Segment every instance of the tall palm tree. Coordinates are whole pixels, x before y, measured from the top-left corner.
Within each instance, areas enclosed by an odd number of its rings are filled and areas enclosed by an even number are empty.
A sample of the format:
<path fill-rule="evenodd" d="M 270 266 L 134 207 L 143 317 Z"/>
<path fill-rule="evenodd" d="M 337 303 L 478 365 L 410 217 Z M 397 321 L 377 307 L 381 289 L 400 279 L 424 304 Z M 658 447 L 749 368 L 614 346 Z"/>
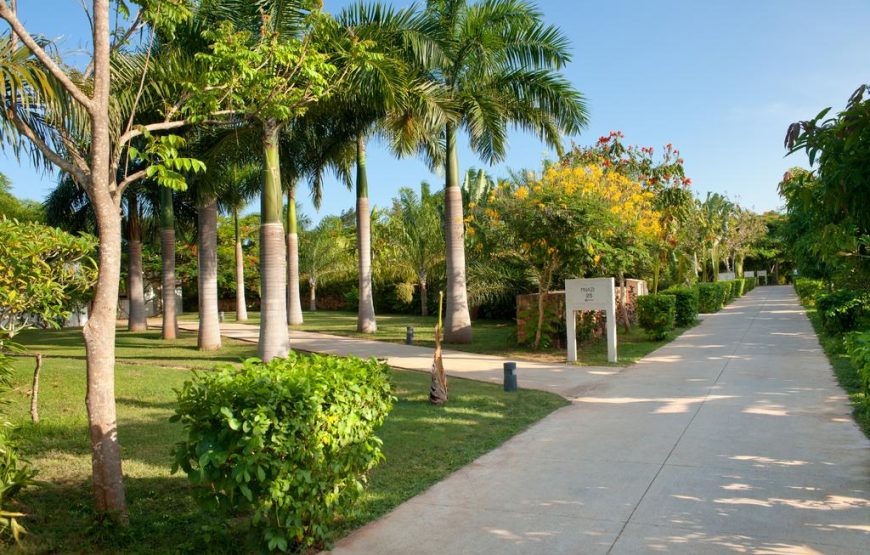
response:
<path fill-rule="evenodd" d="M 447 342 L 468 343 L 473 338 L 467 297 L 462 200 L 459 179 L 459 165 L 456 142 L 458 131 L 465 130 L 469 135 L 471 148 L 489 164 L 504 158 L 507 146 L 507 125 L 512 124 L 536 134 L 551 147 L 561 150 L 562 133 L 576 134 L 586 123 L 587 116 L 583 98 L 558 71 L 570 61 L 567 38 L 557 27 L 545 24 L 535 5 L 519 0 L 490 0 L 474 3 L 463 0 L 428 0 L 426 12 L 440 56 L 433 57 L 434 65 L 430 77 L 450 91 L 459 117 L 443 126 L 443 136 L 446 143 L 445 191 L 447 281 L 447 305 L 444 334 Z"/>
<path fill-rule="evenodd" d="M 299 234 L 301 222 L 299 218 L 296 195 L 299 182 L 304 179 L 308 181 L 315 208 L 319 209 L 323 194 L 323 176 L 326 171 L 330 171 L 349 188 L 351 187 L 350 173 L 353 157 L 353 150 L 347 139 L 347 131 L 337 126 L 339 122 L 328 108 L 328 104 L 316 106 L 305 115 L 287 126 L 281 136 L 281 173 L 287 198 L 286 214 L 287 270 L 287 312 L 289 325 L 302 325 L 303 319 L 300 292 Z"/>
<path fill-rule="evenodd" d="M 431 120 L 443 117 L 443 106 L 439 106 L 439 88 L 421 75 L 421 65 L 428 60 L 425 21 L 411 9 L 396 10 L 376 2 L 354 4 L 341 11 L 337 18 L 340 25 L 348 29 L 360 40 L 370 42 L 378 55 L 352 72 L 344 89 L 334 97 L 332 103 L 355 150 L 356 160 L 356 217 L 359 296 L 357 330 L 364 333 L 377 332 L 373 293 L 371 245 L 371 213 L 366 166 L 366 138 L 376 132 L 387 138 L 397 153 L 402 154 L 421 147 L 432 150 L 431 122 L 420 122 L 427 117 Z"/>
<path fill-rule="evenodd" d="M 160 187 L 159 194 L 159 219 L 161 250 L 162 304 L 163 308 L 162 325 L 162 339 L 167 340 L 173 340 L 177 338 L 176 274 L 175 269 L 175 244 L 176 238 L 174 200 L 172 188 Z"/>
<path fill-rule="evenodd" d="M 234 253 L 236 292 L 236 321 L 243 322 L 248 319 L 245 295 L 244 268 L 244 262 L 239 219 L 240 213 L 248 204 L 258 191 L 261 172 L 261 166 L 258 161 L 241 162 L 233 160 L 226 163 L 219 171 L 218 183 L 219 191 L 219 203 L 223 210 L 231 215 L 234 228 Z"/>
<path fill-rule="evenodd" d="M 400 189 L 398 198 L 394 200 L 394 205 L 389 224 L 395 225 L 394 250 L 392 263 L 407 269 L 416 279 L 419 290 L 422 316 L 428 316 L 428 291 L 429 279 L 435 267 L 444 260 L 444 237 L 442 221 L 436 197 L 431 194 L 428 182 L 422 182 L 419 196 L 410 188 Z"/>

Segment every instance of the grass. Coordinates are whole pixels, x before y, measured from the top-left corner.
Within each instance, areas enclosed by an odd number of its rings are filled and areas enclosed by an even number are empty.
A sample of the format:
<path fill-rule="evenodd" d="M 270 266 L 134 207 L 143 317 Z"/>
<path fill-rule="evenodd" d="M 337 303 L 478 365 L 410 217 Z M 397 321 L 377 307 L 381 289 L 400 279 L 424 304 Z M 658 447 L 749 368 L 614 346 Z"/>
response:
<path fill-rule="evenodd" d="M 831 335 L 825 331 L 815 308 L 807 307 L 807 314 L 812 324 L 820 343 L 832 366 L 839 384 L 847 393 L 854 407 L 853 417 L 866 436 L 870 439 L 870 400 L 863 394 L 858 372 L 845 352 L 842 336 L 836 335 Z"/>
<path fill-rule="evenodd" d="M 193 503 L 186 477 L 170 474 L 170 447 L 181 438 L 182 429 L 169 421 L 176 400 L 173 390 L 189 378 L 191 368 L 206 369 L 253 355 L 256 346 L 226 339 L 221 351 L 206 353 L 195 350 L 195 334 L 183 334 L 173 344 L 160 340 L 157 332 L 118 334 L 116 385 L 119 428 L 131 522 L 130 528 L 119 533 L 94 525 L 89 477 L 90 457 L 85 409 L 85 359 L 79 330 L 27 331 L 16 338 L 31 351 L 46 354 L 40 385 L 40 424 L 29 422 L 29 396 L 33 359 L 28 357 L 16 358 L 13 388 L 6 411 L 17 428 L 21 452 L 34 464 L 44 485 L 21 493 L 18 507 L 29 515 L 22 521 L 32 533 L 25 541 L 25 553 L 120 553 L 203 552 L 203 527 L 212 523 L 207 515 Z M 432 407 L 427 401 L 429 378 L 427 374 L 395 371 L 393 377 L 398 402 L 380 432 L 387 460 L 370 474 L 370 486 L 360 504 L 360 516 L 340 524 L 338 536 L 379 516 L 468 463 L 566 403 L 562 398 L 533 390 L 507 394 L 497 386 L 452 378 L 451 399 L 446 407 Z M 234 537 L 231 544 L 209 546 L 208 552 L 251 552 Z"/>
<path fill-rule="evenodd" d="M 434 347 L 434 333 L 437 318 L 408 315 L 382 314 L 377 315 L 378 330 L 376 334 L 363 334 L 356 331 L 357 316 L 355 312 L 341 311 L 304 312 L 304 324 L 293 329 L 397 343 L 404 343 L 407 326 L 414 326 L 415 345 Z M 463 345 L 449 344 L 448 348 L 461 351 L 502 356 L 506 358 L 544 362 L 565 362 L 566 353 L 564 349 L 541 349 L 536 351 L 525 345 L 518 345 L 516 341 L 516 325 L 514 321 L 478 320 L 473 323 L 474 339 L 471 344 Z M 642 329 L 635 325 L 627 334 L 619 327 L 617 340 L 619 359 L 617 366 L 630 365 L 682 333 L 687 328 L 679 328 L 672 332 L 668 340 L 654 341 L 648 339 Z M 578 365 L 613 366 L 607 360 L 606 340 L 602 339 L 578 346 Z M 248 324 L 259 324 L 259 313 L 249 313 Z M 230 312 L 225 314 L 226 322 L 233 322 L 236 314 Z M 197 314 L 184 314 L 183 319 L 196 320 Z"/>

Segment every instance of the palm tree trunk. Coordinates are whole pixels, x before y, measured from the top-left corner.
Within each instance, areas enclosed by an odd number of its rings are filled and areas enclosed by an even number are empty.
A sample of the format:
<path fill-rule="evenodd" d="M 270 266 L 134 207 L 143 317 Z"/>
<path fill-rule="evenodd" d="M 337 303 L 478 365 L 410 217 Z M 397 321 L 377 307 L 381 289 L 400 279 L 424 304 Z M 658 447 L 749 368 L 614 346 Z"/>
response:
<path fill-rule="evenodd" d="M 421 316 L 428 316 L 428 285 L 425 277 L 420 279 L 419 283 L 420 285 L 421 309 Z"/>
<path fill-rule="evenodd" d="M 743 278 L 744 274 L 744 257 L 741 253 L 740 255 L 735 255 L 734 263 L 736 278 Z"/>
<path fill-rule="evenodd" d="M 357 196 L 356 209 L 357 229 L 359 297 L 357 331 L 363 333 L 375 333 L 377 328 L 373 299 L 371 256 L 371 227 L 365 159 L 365 143 L 361 133 L 357 138 Z"/>
<path fill-rule="evenodd" d="M 279 140 L 280 125 L 272 120 L 264 121 L 263 146 L 265 169 L 261 197 L 260 249 L 261 261 L 261 321 L 258 346 L 258 357 L 267 362 L 277 357 L 284 357 L 288 355 L 290 346 L 287 313 L 286 290 L 286 247 L 281 219 L 282 198 L 280 173 Z"/>
<path fill-rule="evenodd" d="M 198 234 L 199 238 L 198 255 L 198 288 L 199 310 L 198 347 L 201 350 L 219 350 L 221 346 L 220 326 L 218 314 L 217 271 L 217 199 L 208 199 L 200 204 L 198 208 Z"/>
<path fill-rule="evenodd" d="M 162 326 L 162 339 L 167 340 L 173 340 L 177 338 L 176 276 L 175 271 L 175 236 L 173 199 L 172 190 L 166 187 L 160 187 L 160 223 L 162 278 L 162 303 L 163 307 Z"/>
<path fill-rule="evenodd" d="M 248 319 L 245 294 L 244 269 L 244 262 L 240 231 L 238 210 L 234 208 L 233 213 L 234 230 L 235 252 L 235 268 L 236 290 L 236 320 L 240 322 L 244 322 Z"/>
<path fill-rule="evenodd" d="M 472 339 L 472 329 L 467 297 L 464 240 L 464 226 L 462 200 L 462 195 L 459 185 L 458 155 L 456 144 L 455 130 L 452 124 L 447 124 L 446 129 L 447 150 L 445 196 L 445 225 L 447 280 L 447 307 L 445 321 L 444 340 L 448 343 L 470 343 Z"/>
<path fill-rule="evenodd" d="M 299 272 L 299 254 L 298 223 L 295 199 L 295 183 L 291 183 L 287 190 L 287 296 L 287 306 L 288 324 L 293 325 L 301 325 L 303 321 L 303 315 L 301 307 Z"/>
<path fill-rule="evenodd" d="M 316 300 L 316 279 L 309 279 L 309 309 L 312 313 L 317 311 Z"/>
<path fill-rule="evenodd" d="M 147 329 L 146 313 L 145 308 L 142 257 L 141 229 L 138 211 L 138 200 L 134 191 L 130 191 L 128 201 L 128 296 L 129 308 L 128 329 L 132 332 L 141 332 Z"/>

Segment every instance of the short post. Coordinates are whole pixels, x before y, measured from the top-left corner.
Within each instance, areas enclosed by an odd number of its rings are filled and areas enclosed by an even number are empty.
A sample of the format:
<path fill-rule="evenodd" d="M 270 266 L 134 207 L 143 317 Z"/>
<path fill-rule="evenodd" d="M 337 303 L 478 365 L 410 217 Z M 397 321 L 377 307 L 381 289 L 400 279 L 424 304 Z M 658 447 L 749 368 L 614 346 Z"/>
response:
<path fill-rule="evenodd" d="M 407 326 L 406 329 L 406 333 L 405 344 L 408 345 L 413 345 L 414 337 L 414 327 L 412 326 Z"/>
<path fill-rule="evenodd" d="M 509 392 L 517 391 L 517 376 L 515 373 L 517 365 L 516 362 L 506 362 L 503 364 L 504 374 L 504 391 Z"/>
<path fill-rule="evenodd" d="M 225 315 L 224 311 L 220 311 L 219 314 L 219 322 L 224 322 L 225 318 Z"/>

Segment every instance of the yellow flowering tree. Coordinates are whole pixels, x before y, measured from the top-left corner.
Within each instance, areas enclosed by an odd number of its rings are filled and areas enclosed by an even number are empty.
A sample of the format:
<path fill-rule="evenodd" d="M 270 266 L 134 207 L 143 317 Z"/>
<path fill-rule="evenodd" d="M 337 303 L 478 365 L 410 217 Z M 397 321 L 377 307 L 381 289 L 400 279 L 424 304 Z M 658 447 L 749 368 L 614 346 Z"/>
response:
<path fill-rule="evenodd" d="M 561 173 L 547 170 L 540 176 L 526 174 L 521 183 L 512 185 L 502 184 L 483 205 L 475 205 L 466 220 L 469 235 L 474 245 L 494 257 L 511 257 L 527 267 L 534 276 L 538 289 L 537 323 L 533 346 L 536 350 L 540 347 L 544 325 L 544 302 L 556 275 L 585 275 L 600 263 L 600 253 L 606 249 L 603 231 L 612 226 L 613 215 L 599 196 L 589 193 L 593 188 L 592 183 L 601 178 L 601 172 L 595 168 L 579 168 L 568 179 Z"/>

